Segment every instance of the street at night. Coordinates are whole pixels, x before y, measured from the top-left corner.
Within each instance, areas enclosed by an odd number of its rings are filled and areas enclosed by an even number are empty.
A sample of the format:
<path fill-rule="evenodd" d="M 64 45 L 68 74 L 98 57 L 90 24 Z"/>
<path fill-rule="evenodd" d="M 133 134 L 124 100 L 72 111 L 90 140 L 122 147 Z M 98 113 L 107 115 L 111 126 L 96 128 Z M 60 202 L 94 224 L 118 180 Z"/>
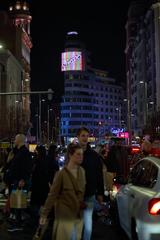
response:
<path fill-rule="evenodd" d="M 0 0 L 0 240 L 133 240 L 160 240 L 160 0 L 88 1 L 58 1 L 8 0 Z"/>

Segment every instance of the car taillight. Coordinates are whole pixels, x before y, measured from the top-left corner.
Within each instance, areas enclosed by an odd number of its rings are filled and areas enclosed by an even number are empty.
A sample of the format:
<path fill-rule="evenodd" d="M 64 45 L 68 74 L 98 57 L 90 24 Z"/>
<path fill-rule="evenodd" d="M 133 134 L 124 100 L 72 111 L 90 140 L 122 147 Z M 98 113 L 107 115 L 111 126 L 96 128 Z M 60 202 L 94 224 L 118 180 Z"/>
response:
<path fill-rule="evenodd" d="M 132 147 L 131 152 L 133 154 L 139 153 L 140 152 L 140 148 L 136 147 Z"/>
<path fill-rule="evenodd" d="M 155 199 L 151 199 L 149 202 L 148 208 L 149 212 L 149 214 L 154 215 L 160 215 L 160 198 L 153 198 Z"/>

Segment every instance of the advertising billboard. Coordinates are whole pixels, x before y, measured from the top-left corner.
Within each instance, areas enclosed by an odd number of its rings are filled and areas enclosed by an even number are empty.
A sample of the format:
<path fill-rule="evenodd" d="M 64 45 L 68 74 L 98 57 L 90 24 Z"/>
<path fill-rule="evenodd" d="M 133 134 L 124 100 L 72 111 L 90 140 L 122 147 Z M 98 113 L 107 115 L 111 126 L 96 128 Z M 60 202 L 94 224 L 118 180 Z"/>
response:
<path fill-rule="evenodd" d="M 82 52 L 78 51 L 71 51 L 69 52 L 63 52 L 61 58 L 62 56 L 61 67 L 61 71 L 79 71 L 83 70 L 82 57 Z"/>

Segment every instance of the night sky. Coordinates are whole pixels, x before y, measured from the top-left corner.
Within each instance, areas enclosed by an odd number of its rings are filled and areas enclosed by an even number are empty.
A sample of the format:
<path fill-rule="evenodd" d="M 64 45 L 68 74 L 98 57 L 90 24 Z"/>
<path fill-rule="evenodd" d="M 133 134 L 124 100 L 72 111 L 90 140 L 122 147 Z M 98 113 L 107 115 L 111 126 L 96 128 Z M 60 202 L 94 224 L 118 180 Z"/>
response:
<path fill-rule="evenodd" d="M 63 93 L 63 75 L 60 70 L 60 55 L 63 50 L 66 34 L 69 30 L 75 30 L 79 32 L 80 37 L 86 44 L 87 49 L 91 52 L 91 61 L 93 67 L 108 71 L 110 76 L 116 78 L 120 82 L 125 82 L 125 57 L 124 53 L 125 45 L 125 25 L 127 16 L 127 12 L 130 0 L 117 1 L 119 0 L 111 1 L 105 1 L 105 4 L 100 1 L 96 1 L 96 4 L 91 1 L 74 1 L 74 4 L 69 1 L 59 1 L 60 4 L 53 6 L 56 1 L 43 1 L 29 0 L 31 13 L 33 18 L 31 28 L 31 35 L 33 43 L 33 47 L 31 57 L 31 69 L 32 85 L 31 83 L 32 90 L 47 90 L 49 87 L 53 89 L 58 97 Z M 0 3 L 0 9 L 5 9 L 11 1 L 1 0 Z"/>

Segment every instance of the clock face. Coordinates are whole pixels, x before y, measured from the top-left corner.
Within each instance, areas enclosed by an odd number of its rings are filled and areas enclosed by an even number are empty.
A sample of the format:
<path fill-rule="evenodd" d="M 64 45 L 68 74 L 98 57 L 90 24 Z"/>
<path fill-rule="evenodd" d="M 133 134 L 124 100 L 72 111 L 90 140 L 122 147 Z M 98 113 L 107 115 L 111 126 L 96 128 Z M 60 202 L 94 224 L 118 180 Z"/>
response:
<path fill-rule="evenodd" d="M 77 51 L 74 51 L 70 52 L 66 52 L 62 53 L 62 61 L 61 70 L 64 71 L 78 71 L 82 70 L 82 52 Z"/>

